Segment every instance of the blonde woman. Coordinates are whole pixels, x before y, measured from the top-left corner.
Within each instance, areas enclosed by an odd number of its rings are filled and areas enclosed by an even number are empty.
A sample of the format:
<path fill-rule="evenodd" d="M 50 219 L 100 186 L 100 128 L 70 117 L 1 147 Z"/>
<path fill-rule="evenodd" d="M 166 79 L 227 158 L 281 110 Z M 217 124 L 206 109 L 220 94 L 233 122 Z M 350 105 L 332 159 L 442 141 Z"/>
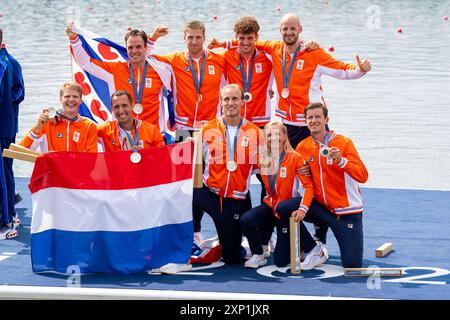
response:
<path fill-rule="evenodd" d="M 296 221 L 302 221 L 306 214 L 313 198 L 313 187 L 311 179 L 307 176 L 299 174 L 298 170 L 304 166 L 304 161 L 300 155 L 294 151 L 289 142 L 286 127 L 280 122 L 274 121 L 268 123 L 264 128 L 264 132 L 266 144 L 260 156 L 259 167 L 267 194 L 262 204 L 246 212 L 241 218 L 241 226 L 243 233 L 247 238 L 253 255 L 244 265 L 248 268 L 257 268 L 267 263 L 262 244 L 268 243 L 274 226 L 277 228 L 277 242 L 274 254 L 274 261 L 277 266 L 285 266 L 290 262 L 289 252 L 289 218 L 291 214 L 282 217 L 275 211 L 279 202 L 299 195 L 297 191 L 300 183 L 303 187 L 304 193 L 299 208 L 292 213 Z M 311 249 L 316 245 L 314 240 L 311 244 L 307 243 L 304 249 Z M 302 232 L 308 232 L 305 226 L 301 223 Z"/>

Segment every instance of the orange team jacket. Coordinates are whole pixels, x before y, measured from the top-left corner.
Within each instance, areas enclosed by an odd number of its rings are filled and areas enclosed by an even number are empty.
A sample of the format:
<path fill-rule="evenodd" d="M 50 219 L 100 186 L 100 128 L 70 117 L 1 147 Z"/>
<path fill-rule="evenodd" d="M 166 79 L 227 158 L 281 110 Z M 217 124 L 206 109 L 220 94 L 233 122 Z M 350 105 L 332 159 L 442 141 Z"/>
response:
<path fill-rule="evenodd" d="M 321 84 L 321 75 L 328 75 L 338 79 L 356 79 L 362 77 L 365 73 L 356 69 L 356 65 L 342 62 L 335 59 L 321 48 L 316 50 L 310 51 L 301 50 L 297 55 L 288 85 L 289 95 L 286 99 L 281 97 L 281 91 L 283 88 L 282 57 L 283 57 L 284 45 L 282 41 L 257 41 L 257 48 L 267 53 L 272 61 L 274 73 L 278 93 L 277 107 L 275 111 L 276 115 L 282 118 L 284 123 L 299 126 L 305 126 L 304 110 L 307 105 L 312 102 L 321 102 L 325 104 Z M 286 48 L 286 75 L 288 71 L 291 61 L 291 57 Z M 233 47 L 238 42 L 232 42 Z"/>
<path fill-rule="evenodd" d="M 330 158 L 326 158 L 319 153 L 321 147 L 318 141 L 310 136 L 299 144 L 296 150 L 309 164 L 314 185 L 314 196 L 317 201 L 324 205 L 332 212 L 337 215 L 342 215 L 360 213 L 363 211 L 363 201 L 359 187 L 359 183 L 365 183 L 368 179 L 368 172 L 357 151 L 352 141 L 348 138 L 330 131 L 330 136 L 328 146 L 340 149 L 342 155 L 342 159 L 341 163 L 337 164 Z"/>
<path fill-rule="evenodd" d="M 117 90 L 126 90 L 131 94 L 133 106 L 136 102 L 136 98 L 133 89 L 129 64 L 128 62 L 113 62 L 101 61 L 90 57 L 82 46 L 81 40 L 78 38 L 70 42 L 72 51 L 76 62 L 82 69 L 103 80 L 108 83 L 111 94 Z M 157 126 L 161 132 L 164 130 L 164 107 L 162 90 L 163 83 L 160 77 L 153 67 L 149 65 L 145 79 L 143 79 L 144 67 L 133 71 L 138 92 L 142 81 L 145 81 L 142 98 L 143 112 L 137 116 L 135 113 L 135 118 L 149 122 Z"/>
<path fill-rule="evenodd" d="M 250 92 L 252 95 L 252 99 L 249 103 L 245 102 L 242 108 L 242 116 L 261 127 L 268 123 L 271 118 L 271 103 L 269 94 L 269 90 L 273 84 L 272 63 L 263 51 L 256 50 L 250 86 Z M 244 90 L 244 84 L 240 68 L 240 56 L 239 49 L 230 49 L 225 52 L 226 71 L 227 83 L 231 84 L 234 83 L 239 84 Z M 248 60 L 244 57 L 242 57 L 242 61 L 246 75 L 248 78 L 251 63 L 252 61 L 252 56 Z"/>
<path fill-rule="evenodd" d="M 225 75 L 224 77 L 225 63 L 223 53 L 216 53 L 211 51 L 205 50 L 206 56 L 206 60 L 204 74 L 200 93 L 202 99 L 198 99 L 197 93 L 193 78 L 190 69 L 190 65 L 187 52 L 176 52 L 172 54 L 164 55 L 151 55 L 155 58 L 172 66 L 176 81 L 176 96 L 175 121 L 178 129 L 188 129 L 199 128 L 205 123 L 213 119 L 221 114 L 220 103 L 220 89 L 225 83 Z M 193 60 L 194 69 L 198 80 L 199 78 L 203 60 L 203 56 L 197 61 Z"/>
<path fill-rule="evenodd" d="M 232 198 L 240 200 L 244 200 L 249 189 L 251 175 L 252 171 L 257 169 L 257 157 L 263 137 L 262 132 L 257 126 L 244 118 L 240 129 L 235 152 L 234 160 L 237 164 L 237 169 L 232 172 L 228 171 L 226 165 L 228 158 L 228 151 L 225 134 L 226 128 L 221 116 L 206 123 L 201 129 L 202 142 L 205 165 L 203 176 L 203 183 L 213 192 L 221 197 Z"/>
<path fill-rule="evenodd" d="M 78 115 L 75 121 L 70 121 L 63 119 L 59 119 L 55 124 L 51 122 L 47 122 L 39 134 L 34 133 L 33 130 L 29 130 L 19 144 L 32 150 L 42 151 L 40 152 L 59 151 L 86 152 L 97 152 L 98 148 L 97 127 L 95 123 L 89 119 L 82 116 Z"/>
<path fill-rule="evenodd" d="M 288 151 L 285 156 L 279 167 L 275 184 L 275 189 L 273 194 L 271 193 L 268 175 L 264 173 L 260 168 L 261 175 L 267 194 L 263 201 L 270 207 L 278 218 L 280 218 L 276 212 L 276 207 L 281 201 L 302 195 L 302 200 L 300 206 L 306 213 L 308 210 L 314 195 L 314 189 L 312 181 L 310 177 L 304 176 L 297 173 L 298 169 L 304 166 L 304 160 L 296 151 Z"/>
<path fill-rule="evenodd" d="M 124 130 L 119 127 L 117 120 L 112 121 L 108 121 L 98 126 L 98 138 L 100 143 L 103 147 L 103 151 L 114 151 L 129 150 L 131 149 L 131 145 Z M 164 141 L 157 127 L 147 122 L 143 122 L 142 120 L 137 120 L 137 126 L 139 141 L 138 145 L 140 149 L 145 148 L 164 146 Z M 129 133 L 134 140 L 134 130 Z"/>

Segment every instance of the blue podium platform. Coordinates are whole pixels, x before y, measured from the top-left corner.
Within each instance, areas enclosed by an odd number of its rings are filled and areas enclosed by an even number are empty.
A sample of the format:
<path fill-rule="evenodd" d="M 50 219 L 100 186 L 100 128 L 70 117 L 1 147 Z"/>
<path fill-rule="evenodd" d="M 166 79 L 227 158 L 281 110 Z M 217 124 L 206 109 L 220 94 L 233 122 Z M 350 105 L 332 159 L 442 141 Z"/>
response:
<path fill-rule="evenodd" d="M 191 272 L 174 275 L 144 274 L 122 275 L 92 274 L 79 276 L 80 288 L 103 288 L 153 290 L 185 292 L 188 297 L 190 292 L 248 294 L 285 295 L 295 298 L 312 296 L 317 298 L 324 297 L 400 299 L 450 299 L 450 191 L 442 191 L 362 188 L 362 192 L 365 200 L 364 225 L 364 258 L 363 267 L 404 267 L 405 274 L 398 278 L 374 277 L 366 278 L 344 277 L 337 244 L 330 230 L 327 245 L 330 258 L 325 264 L 312 271 L 305 271 L 298 275 L 292 275 L 288 268 L 278 268 L 273 265 L 271 258 L 266 266 L 256 270 L 243 268 L 243 266 L 227 266 L 220 262 L 213 265 L 205 266 L 196 265 Z M 29 178 L 16 178 L 17 189 L 24 199 L 16 206 L 22 221 L 17 239 L 0 241 L 0 287 L 4 289 L 10 286 L 67 287 L 68 276 L 54 273 L 34 274 L 31 269 L 30 248 L 31 196 L 27 186 Z M 383 258 L 375 258 L 375 249 L 386 242 L 392 242 L 395 250 Z M 205 215 L 202 225 L 204 235 L 210 237 L 215 235 L 214 225 L 209 217 Z M 259 201 L 259 185 L 252 185 L 251 193 L 255 202 Z"/>

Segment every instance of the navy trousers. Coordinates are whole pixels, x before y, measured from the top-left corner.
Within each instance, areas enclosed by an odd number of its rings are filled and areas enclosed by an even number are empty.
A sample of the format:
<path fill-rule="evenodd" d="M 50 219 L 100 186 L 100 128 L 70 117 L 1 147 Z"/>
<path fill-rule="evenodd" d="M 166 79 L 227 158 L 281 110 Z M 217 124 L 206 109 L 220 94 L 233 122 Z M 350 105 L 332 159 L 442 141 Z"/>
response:
<path fill-rule="evenodd" d="M 247 238 L 249 243 L 252 254 L 257 254 L 259 255 L 263 253 L 262 244 L 266 245 L 269 241 L 274 225 L 277 230 L 277 241 L 273 257 L 275 265 L 279 267 L 284 267 L 290 263 L 290 244 L 289 219 L 292 211 L 289 212 L 285 211 L 280 216 L 281 219 L 277 218 L 270 207 L 265 204 L 262 204 L 246 212 L 241 218 L 241 226 L 243 233 Z M 315 247 L 316 243 L 313 238 L 310 236 L 301 241 L 301 251 L 309 252 Z M 302 221 L 300 234 L 309 233 Z"/>
<path fill-rule="evenodd" d="M 221 198 L 217 195 L 209 190 L 205 185 L 203 188 L 194 188 L 193 199 L 193 203 L 196 210 L 201 210 L 210 215 L 215 225 L 216 229 L 222 249 L 222 256 L 226 264 L 238 264 L 242 262 L 241 248 L 242 236 L 240 221 L 241 216 L 247 211 L 251 209 L 251 203 L 249 195 L 245 200 L 239 200 L 231 198 Z"/>
<path fill-rule="evenodd" d="M 306 220 L 320 219 L 330 227 L 339 245 L 341 257 L 341 263 L 344 268 L 360 268 L 362 264 L 363 252 L 363 232 L 362 213 L 340 216 L 336 216 L 315 200 L 313 200 L 305 219 Z M 301 202 L 301 198 L 294 198 L 280 202 L 277 207 L 277 212 L 281 215 L 289 214 L 298 208 Z M 309 232 L 301 232 L 301 242 L 307 241 L 309 243 L 312 237 Z"/>
<path fill-rule="evenodd" d="M 0 171 L 0 224 L 4 224 L 11 223 L 15 214 L 15 200 L 14 202 L 15 194 L 15 185 L 13 169 L 13 159 L 7 158 L 2 158 L 2 167 Z M 9 148 L 10 144 L 15 142 L 15 137 L 9 138 L 0 137 L 0 148 L 2 153 L 4 148 L 5 149 Z"/>

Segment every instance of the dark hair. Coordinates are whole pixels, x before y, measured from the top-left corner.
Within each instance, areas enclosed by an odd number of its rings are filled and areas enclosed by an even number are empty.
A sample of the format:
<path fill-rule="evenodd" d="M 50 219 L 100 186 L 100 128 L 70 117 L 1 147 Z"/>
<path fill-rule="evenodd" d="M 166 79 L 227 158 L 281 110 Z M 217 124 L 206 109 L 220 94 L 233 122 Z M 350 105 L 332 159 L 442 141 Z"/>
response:
<path fill-rule="evenodd" d="M 235 34 L 245 34 L 258 33 L 260 29 L 260 27 L 255 17 L 253 16 L 244 16 L 240 18 L 239 18 L 235 24 L 234 26 L 234 30 Z"/>
<path fill-rule="evenodd" d="M 130 31 L 125 35 L 125 45 L 127 45 L 127 41 L 129 38 L 130 37 L 140 37 L 142 38 L 144 42 L 144 46 L 147 46 L 147 35 L 144 31 L 135 29 L 134 29 Z"/>
<path fill-rule="evenodd" d="M 111 99 L 111 107 L 112 105 L 113 96 L 114 97 L 125 96 L 123 95 L 127 96 L 127 97 L 131 105 L 132 103 L 132 98 L 129 92 L 125 90 L 119 90 L 117 91 L 116 91 L 112 94 Z"/>
<path fill-rule="evenodd" d="M 328 117 L 328 110 L 322 103 L 318 102 L 315 102 L 308 104 L 305 109 L 304 114 L 306 119 L 307 112 L 310 110 L 315 109 L 319 109 L 319 108 L 323 110 L 323 113 L 325 118 Z"/>
<path fill-rule="evenodd" d="M 1 28 L 0 29 L 0 43 L 4 42 L 3 41 L 3 32 Z"/>

